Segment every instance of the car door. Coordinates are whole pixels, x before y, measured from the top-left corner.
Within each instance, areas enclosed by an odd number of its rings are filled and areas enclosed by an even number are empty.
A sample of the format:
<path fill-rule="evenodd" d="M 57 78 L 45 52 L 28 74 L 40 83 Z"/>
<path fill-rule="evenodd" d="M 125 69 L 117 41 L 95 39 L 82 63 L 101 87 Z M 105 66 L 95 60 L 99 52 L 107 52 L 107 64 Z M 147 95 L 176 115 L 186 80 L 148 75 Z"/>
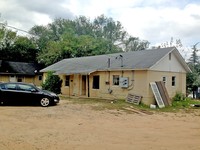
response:
<path fill-rule="evenodd" d="M 25 103 L 29 103 L 33 104 L 31 103 L 36 103 L 38 99 L 38 94 L 39 94 L 37 90 L 34 86 L 26 84 L 18 84 L 17 88 L 19 92 L 19 96 L 20 96 L 22 101 Z"/>
<path fill-rule="evenodd" d="M 12 102 L 12 103 L 17 101 L 18 95 L 17 91 L 17 87 L 15 83 L 6 83 L 8 84 L 3 84 L 5 85 L 1 87 L 1 98 L 2 98 L 4 102 L 9 102 L 7 103 L 11 102 Z"/>
<path fill-rule="evenodd" d="M 4 103 L 5 97 L 4 95 L 6 94 L 4 94 L 5 92 L 5 85 L 4 84 L 0 84 L 0 100 L 1 104 L 3 101 Z"/>

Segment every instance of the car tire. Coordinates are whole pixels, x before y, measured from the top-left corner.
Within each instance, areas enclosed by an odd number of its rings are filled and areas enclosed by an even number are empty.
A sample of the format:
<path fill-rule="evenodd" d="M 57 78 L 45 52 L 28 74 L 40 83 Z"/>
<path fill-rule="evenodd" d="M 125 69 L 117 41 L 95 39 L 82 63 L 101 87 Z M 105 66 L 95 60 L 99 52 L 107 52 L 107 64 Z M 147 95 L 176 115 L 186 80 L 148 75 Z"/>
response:
<path fill-rule="evenodd" d="M 44 99 L 43 97 L 40 101 L 40 105 L 43 107 L 46 107 L 50 105 L 50 101 L 49 98 L 44 97 Z"/>

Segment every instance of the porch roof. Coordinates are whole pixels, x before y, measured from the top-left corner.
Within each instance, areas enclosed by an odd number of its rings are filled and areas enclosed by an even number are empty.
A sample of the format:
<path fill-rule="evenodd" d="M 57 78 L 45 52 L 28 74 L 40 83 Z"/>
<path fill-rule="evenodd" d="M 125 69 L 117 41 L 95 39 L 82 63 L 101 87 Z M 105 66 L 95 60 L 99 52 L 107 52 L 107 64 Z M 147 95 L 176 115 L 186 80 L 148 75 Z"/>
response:
<path fill-rule="evenodd" d="M 57 71 L 56 74 L 67 74 L 65 75 L 78 74 L 87 75 L 96 71 L 97 70 L 88 69 L 86 70 L 77 70 L 63 71 L 65 72 L 61 71 Z"/>

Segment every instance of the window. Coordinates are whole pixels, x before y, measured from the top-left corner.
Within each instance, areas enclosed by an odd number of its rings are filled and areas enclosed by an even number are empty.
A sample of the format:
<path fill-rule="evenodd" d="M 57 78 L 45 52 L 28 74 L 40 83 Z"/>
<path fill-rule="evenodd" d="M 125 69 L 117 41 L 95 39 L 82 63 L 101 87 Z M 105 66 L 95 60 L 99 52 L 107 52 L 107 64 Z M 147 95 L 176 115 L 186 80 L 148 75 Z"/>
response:
<path fill-rule="evenodd" d="M 166 77 L 163 77 L 163 81 L 165 85 L 166 82 Z"/>
<path fill-rule="evenodd" d="M 23 78 L 25 77 L 22 76 L 18 76 L 17 78 L 17 82 L 23 82 Z"/>
<path fill-rule="evenodd" d="M 99 89 L 99 76 L 93 76 L 93 89 Z"/>
<path fill-rule="evenodd" d="M 171 60 L 171 53 L 169 53 L 169 60 Z"/>
<path fill-rule="evenodd" d="M 176 77 L 174 76 L 172 76 L 172 86 L 175 86 L 176 84 Z"/>
<path fill-rule="evenodd" d="M 113 75 L 113 85 L 119 85 L 119 75 Z"/>
<path fill-rule="evenodd" d="M 43 80 L 42 79 L 42 75 L 39 75 L 38 78 L 39 81 Z"/>
<path fill-rule="evenodd" d="M 65 81 L 65 86 L 70 86 L 70 76 L 66 76 Z"/>

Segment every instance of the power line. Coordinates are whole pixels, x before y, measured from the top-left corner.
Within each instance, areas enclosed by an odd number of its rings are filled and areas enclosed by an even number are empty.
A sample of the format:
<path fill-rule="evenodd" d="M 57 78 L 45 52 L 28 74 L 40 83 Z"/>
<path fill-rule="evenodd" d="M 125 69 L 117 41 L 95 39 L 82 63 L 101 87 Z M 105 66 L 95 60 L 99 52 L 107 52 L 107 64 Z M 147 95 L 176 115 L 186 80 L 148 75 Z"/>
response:
<path fill-rule="evenodd" d="M 17 28 L 17 27 L 12 26 L 5 24 L 7 23 L 2 23 L 0 22 L 1 25 L 14 29 L 19 31 L 24 32 L 30 35 L 37 36 L 35 35 L 34 35 L 25 30 Z"/>

